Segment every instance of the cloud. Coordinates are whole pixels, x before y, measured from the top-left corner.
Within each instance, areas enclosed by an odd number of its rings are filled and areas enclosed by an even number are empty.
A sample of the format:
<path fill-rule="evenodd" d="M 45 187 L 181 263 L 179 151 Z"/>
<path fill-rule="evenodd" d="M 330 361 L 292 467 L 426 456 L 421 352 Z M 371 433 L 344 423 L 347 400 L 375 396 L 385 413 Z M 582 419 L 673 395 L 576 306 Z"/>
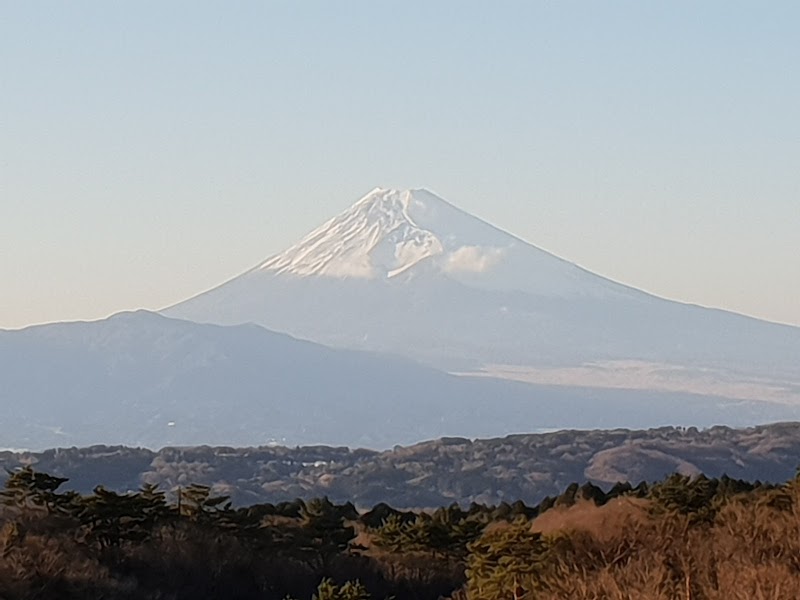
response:
<path fill-rule="evenodd" d="M 504 249 L 493 247 L 463 246 L 448 255 L 445 262 L 444 269 L 446 272 L 457 273 L 461 272 L 474 273 L 482 273 L 487 271 L 499 262 L 502 258 L 504 254 Z"/>

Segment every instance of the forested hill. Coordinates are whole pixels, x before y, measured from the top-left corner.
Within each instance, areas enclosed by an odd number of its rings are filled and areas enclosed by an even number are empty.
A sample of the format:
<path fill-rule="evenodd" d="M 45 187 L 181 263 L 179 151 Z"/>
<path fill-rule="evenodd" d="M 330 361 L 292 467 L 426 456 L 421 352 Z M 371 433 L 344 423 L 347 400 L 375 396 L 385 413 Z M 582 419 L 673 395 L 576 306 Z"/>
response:
<path fill-rule="evenodd" d="M 0 468 L 10 469 L 31 464 L 38 470 L 70 479 L 65 487 L 86 493 L 99 484 L 118 491 L 134 490 L 149 482 L 167 490 L 194 483 L 211 486 L 215 492 L 230 495 L 237 505 L 326 496 L 337 502 L 353 501 L 357 506 L 371 506 L 384 501 L 398 508 L 443 506 L 454 502 L 495 504 L 520 500 L 530 504 L 560 493 L 571 483 L 589 481 L 606 488 L 619 481 L 656 481 L 673 472 L 689 475 L 703 473 L 711 477 L 727 476 L 754 481 L 781 482 L 794 476 L 800 461 L 800 423 L 783 423 L 738 430 L 720 426 L 706 430 L 665 428 L 647 430 L 575 431 L 518 435 L 482 440 L 446 438 L 381 452 L 319 446 L 295 448 L 275 447 L 243 448 L 212 447 L 166 448 L 159 451 L 105 446 L 51 450 L 40 453 L 0 452 Z"/>

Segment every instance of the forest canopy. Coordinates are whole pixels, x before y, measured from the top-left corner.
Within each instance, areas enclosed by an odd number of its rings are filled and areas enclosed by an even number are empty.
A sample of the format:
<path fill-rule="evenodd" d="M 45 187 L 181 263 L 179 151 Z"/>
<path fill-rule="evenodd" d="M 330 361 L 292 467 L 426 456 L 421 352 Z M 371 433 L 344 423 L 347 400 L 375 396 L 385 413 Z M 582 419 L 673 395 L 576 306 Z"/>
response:
<path fill-rule="evenodd" d="M 190 484 L 165 490 L 148 483 L 135 492 L 120 493 L 98 486 L 89 494 L 62 490 L 67 480 L 28 467 L 10 472 L 0 496 L 2 503 L 0 538 L 0 596 L 9 600 L 35 598 L 183 599 L 187 598 L 339 600 L 450 598 L 456 600 L 633 598 L 800 598 L 800 539 L 787 533 L 800 530 L 800 482 L 797 477 L 778 485 L 727 478 L 692 477 L 676 474 L 654 484 L 619 483 L 605 490 L 590 483 L 575 484 L 531 507 L 522 502 L 444 506 L 434 510 L 400 510 L 381 503 L 368 510 L 323 498 L 238 506 L 206 485 Z"/>

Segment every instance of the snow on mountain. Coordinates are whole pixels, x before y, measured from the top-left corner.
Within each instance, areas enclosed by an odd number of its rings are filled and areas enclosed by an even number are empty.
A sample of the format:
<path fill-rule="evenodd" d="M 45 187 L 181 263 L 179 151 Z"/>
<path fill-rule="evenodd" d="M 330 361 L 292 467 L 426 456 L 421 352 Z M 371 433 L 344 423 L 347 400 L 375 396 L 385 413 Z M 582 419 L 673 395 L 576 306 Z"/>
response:
<path fill-rule="evenodd" d="M 442 241 L 429 229 L 419 224 L 416 215 L 411 215 L 415 207 L 428 208 L 409 191 L 383 190 L 376 188 L 341 215 L 331 220 L 309 234 L 298 243 L 282 253 L 264 262 L 258 269 L 302 276 L 354 277 L 370 279 L 378 277 L 392 277 L 408 269 L 421 261 L 442 255 L 445 251 Z"/>
<path fill-rule="evenodd" d="M 376 189 L 291 247 L 223 285 L 162 311 L 167 315 L 199 322 L 223 324 L 252 323 L 330 346 L 398 354 L 448 371 L 490 373 L 517 379 L 581 386 L 596 385 L 587 376 L 618 386 L 620 372 L 631 374 L 631 389 L 647 389 L 648 382 L 665 379 L 644 373 L 656 371 L 685 379 L 669 383 L 668 389 L 692 389 L 692 379 L 703 380 L 702 390 L 709 390 L 710 373 L 717 380 L 716 393 L 732 389 L 766 389 L 770 398 L 796 398 L 800 392 L 800 328 L 769 323 L 731 313 L 666 300 L 598 276 L 476 218 L 426 190 Z M 664 365 L 654 371 L 650 366 L 634 374 L 629 364 Z"/>
<path fill-rule="evenodd" d="M 255 270 L 302 277 L 315 276 L 338 278 L 389 279 L 421 269 L 438 272 L 454 280 L 496 290 L 516 290 L 543 295 L 633 293 L 630 289 L 590 274 L 578 267 L 527 243 L 464 212 L 427 190 L 402 190 L 375 188 L 347 210 L 310 233 L 294 246 L 262 263 Z"/>
<path fill-rule="evenodd" d="M 0 434 L 6 446 L 36 447 L 106 442 L 138 445 L 193 444 L 328 443 L 380 447 L 449 435 L 485 437 L 544 428 L 646 427 L 669 424 L 705 426 L 717 423 L 744 425 L 797 418 L 800 407 L 800 329 L 665 300 L 597 276 L 461 211 L 428 191 L 375 190 L 290 248 L 220 286 L 156 314 L 126 313 L 95 323 L 67 323 L 0 332 L 0 405 L 14 408 L 0 415 Z"/>

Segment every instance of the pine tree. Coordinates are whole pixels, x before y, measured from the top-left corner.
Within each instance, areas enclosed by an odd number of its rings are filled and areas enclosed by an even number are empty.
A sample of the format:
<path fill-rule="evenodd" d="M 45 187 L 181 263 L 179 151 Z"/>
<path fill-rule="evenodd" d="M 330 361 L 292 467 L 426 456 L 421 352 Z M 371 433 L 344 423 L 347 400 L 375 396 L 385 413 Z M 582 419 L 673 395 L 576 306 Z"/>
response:
<path fill-rule="evenodd" d="M 341 586 L 337 586 L 331 579 L 325 578 L 320 583 L 316 591 L 312 596 L 312 600 L 369 600 L 370 596 L 365 587 L 358 581 L 349 581 Z"/>
<path fill-rule="evenodd" d="M 398 554 L 404 550 L 407 542 L 407 537 L 406 526 L 398 514 L 390 514 L 380 527 L 374 531 L 375 541 L 378 546 Z"/>
<path fill-rule="evenodd" d="M 229 511 L 231 507 L 229 496 L 212 496 L 211 488 L 205 485 L 193 484 L 187 487 L 179 489 L 179 504 L 178 511 L 180 516 L 185 517 L 194 522 L 203 523 L 209 523 L 216 520 L 220 515 Z"/>
<path fill-rule="evenodd" d="M 527 521 L 521 520 L 509 526 L 488 531 L 469 546 L 470 553 L 467 565 L 467 582 L 468 598 L 478 600 L 502 600 L 523 598 L 541 588 L 541 580 L 538 574 L 542 572 L 548 546 L 541 534 L 532 532 Z"/>
<path fill-rule="evenodd" d="M 0 494 L 2 504 L 17 511 L 43 510 L 48 514 L 68 514 L 72 509 L 78 495 L 73 492 L 57 493 L 58 488 L 62 486 L 69 479 L 36 472 L 30 465 L 15 471 L 8 471 L 9 476 L 5 483 L 4 489 Z"/>
<path fill-rule="evenodd" d="M 355 538 L 355 529 L 347 525 L 339 510 L 326 498 L 309 500 L 302 508 L 302 525 L 301 532 L 296 541 L 297 549 L 312 563 L 318 562 L 326 566 L 330 558 L 348 549 L 350 542 Z"/>

